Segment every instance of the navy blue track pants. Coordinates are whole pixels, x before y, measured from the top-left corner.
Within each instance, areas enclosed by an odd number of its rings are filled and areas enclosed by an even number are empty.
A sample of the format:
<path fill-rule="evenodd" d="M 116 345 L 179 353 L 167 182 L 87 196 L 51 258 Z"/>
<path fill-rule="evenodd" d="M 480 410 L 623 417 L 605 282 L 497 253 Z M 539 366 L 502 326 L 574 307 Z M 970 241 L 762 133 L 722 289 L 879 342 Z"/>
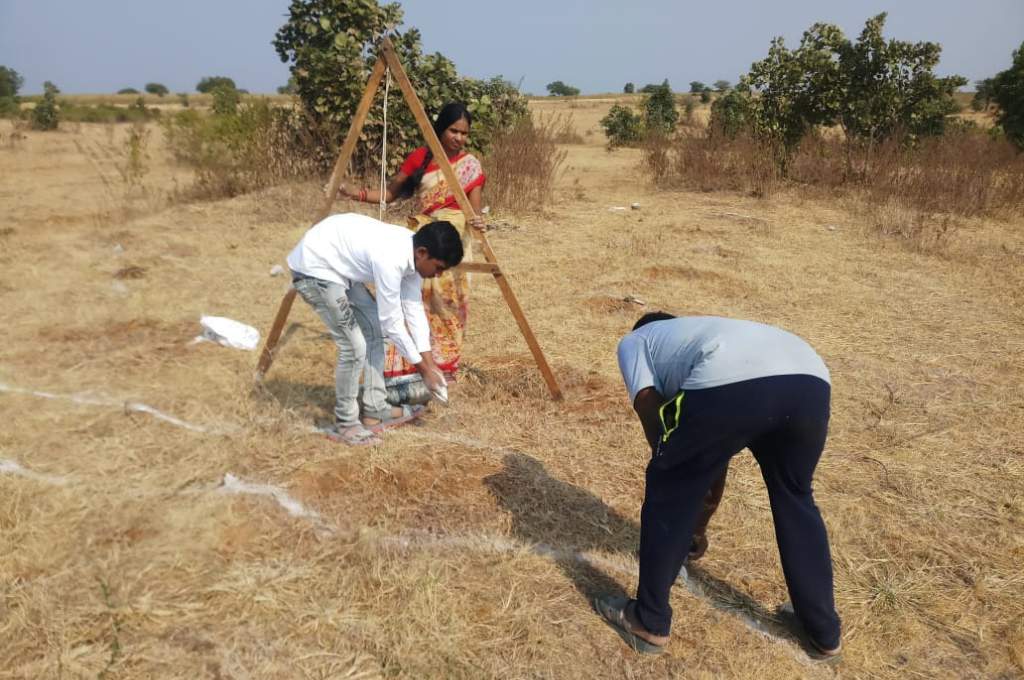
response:
<path fill-rule="evenodd" d="M 834 604 L 832 566 L 826 529 L 812 495 L 812 476 L 825 444 L 830 410 L 830 385 L 817 377 L 803 375 L 788 375 L 755 379 L 712 388 L 684 391 L 677 426 L 660 446 L 647 468 L 645 496 L 641 515 L 640 570 L 636 612 L 643 626 L 653 634 L 668 635 L 673 617 L 668 594 L 687 555 L 702 502 L 713 481 L 724 473 L 732 456 L 749 447 L 759 465 L 767 487 L 782 566 L 795 613 L 813 639 L 825 649 L 839 645 L 840 623 Z"/>

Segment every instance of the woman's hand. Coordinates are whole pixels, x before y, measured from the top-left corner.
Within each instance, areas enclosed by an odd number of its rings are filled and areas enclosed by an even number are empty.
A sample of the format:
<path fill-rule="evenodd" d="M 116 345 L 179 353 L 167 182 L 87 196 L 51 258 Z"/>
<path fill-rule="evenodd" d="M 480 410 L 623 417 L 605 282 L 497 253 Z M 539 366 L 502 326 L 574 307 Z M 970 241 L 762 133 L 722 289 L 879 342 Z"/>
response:
<path fill-rule="evenodd" d="M 485 231 L 486 225 L 482 216 L 478 215 L 474 215 L 469 221 L 469 226 L 479 231 Z"/>
<path fill-rule="evenodd" d="M 337 193 L 335 198 L 353 198 L 352 193 L 348 187 L 346 187 L 344 183 L 340 183 L 338 187 Z M 323 192 L 326 196 L 330 188 L 330 181 L 323 186 Z"/>

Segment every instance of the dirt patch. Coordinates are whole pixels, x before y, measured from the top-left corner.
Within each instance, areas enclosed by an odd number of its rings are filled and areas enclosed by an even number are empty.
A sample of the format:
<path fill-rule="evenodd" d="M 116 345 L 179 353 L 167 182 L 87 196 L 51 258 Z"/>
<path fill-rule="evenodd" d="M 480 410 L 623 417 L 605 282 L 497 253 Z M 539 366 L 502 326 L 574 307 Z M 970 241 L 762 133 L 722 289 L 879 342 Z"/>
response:
<path fill-rule="evenodd" d="M 612 296 L 596 296 L 585 299 L 584 303 L 585 307 L 598 314 L 619 313 L 638 313 L 645 308 L 645 303 L 638 298 L 631 296 L 621 298 Z"/>

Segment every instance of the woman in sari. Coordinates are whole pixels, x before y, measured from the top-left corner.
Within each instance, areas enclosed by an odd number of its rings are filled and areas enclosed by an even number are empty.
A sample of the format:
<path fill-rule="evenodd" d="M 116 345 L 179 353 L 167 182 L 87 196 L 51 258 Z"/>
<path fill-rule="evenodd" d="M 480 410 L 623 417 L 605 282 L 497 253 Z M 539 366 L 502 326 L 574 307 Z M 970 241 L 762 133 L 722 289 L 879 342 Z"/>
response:
<path fill-rule="evenodd" d="M 419 214 L 409 219 L 409 228 L 415 231 L 434 220 L 447 220 L 462 232 L 466 254 L 470 253 L 465 217 L 446 179 L 428 147 L 424 146 L 416 149 L 407 156 L 396 176 L 388 183 L 384 198 L 388 202 L 401 198 L 415 196 L 419 204 Z M 454 379 L 459 365 L 468 308 L 468 279 L 463 271 L 448 271 L 437 278 L 424 281 L 423 300 L 430 324 L 436 363 L 449 381 Z M 472 117 L 464 103 L 446 103 L 437 116 L 433 126 L 448 160 L 477 217 L 469 223 L 472 228 L 483 228 L 484 222 L 480 216 L 482 191 L 486 178 L 479 160 L 463 149 L 467 144 Z M 394 405 L 424 403 L 430 398 L 417 371 L 401 357 L 393 346 L 388 345 L 384 372 L 389 401 Z M 368 188 L 354 189 L 342 185 L 338 192 L 352 199 L 375 203 L 380 201 L 380 191 Z"/>

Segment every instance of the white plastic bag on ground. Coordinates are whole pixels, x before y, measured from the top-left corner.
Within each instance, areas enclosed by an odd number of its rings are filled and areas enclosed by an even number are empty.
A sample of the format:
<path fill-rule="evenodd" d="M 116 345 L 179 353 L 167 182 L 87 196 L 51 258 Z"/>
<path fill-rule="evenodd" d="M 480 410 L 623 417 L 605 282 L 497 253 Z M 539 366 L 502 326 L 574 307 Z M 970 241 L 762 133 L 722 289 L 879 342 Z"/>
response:
<path fill-rule="evenodd" d="M 202 316 L 200 320 L 203 331 L 201 335 L 196 338 L 196 342 L 204 340 L 215 342 L 223 346 L 252 351 L 257 348 L 260 337 L 259 331 L 253 327 L 225 317 L 211 316 Z"/>

